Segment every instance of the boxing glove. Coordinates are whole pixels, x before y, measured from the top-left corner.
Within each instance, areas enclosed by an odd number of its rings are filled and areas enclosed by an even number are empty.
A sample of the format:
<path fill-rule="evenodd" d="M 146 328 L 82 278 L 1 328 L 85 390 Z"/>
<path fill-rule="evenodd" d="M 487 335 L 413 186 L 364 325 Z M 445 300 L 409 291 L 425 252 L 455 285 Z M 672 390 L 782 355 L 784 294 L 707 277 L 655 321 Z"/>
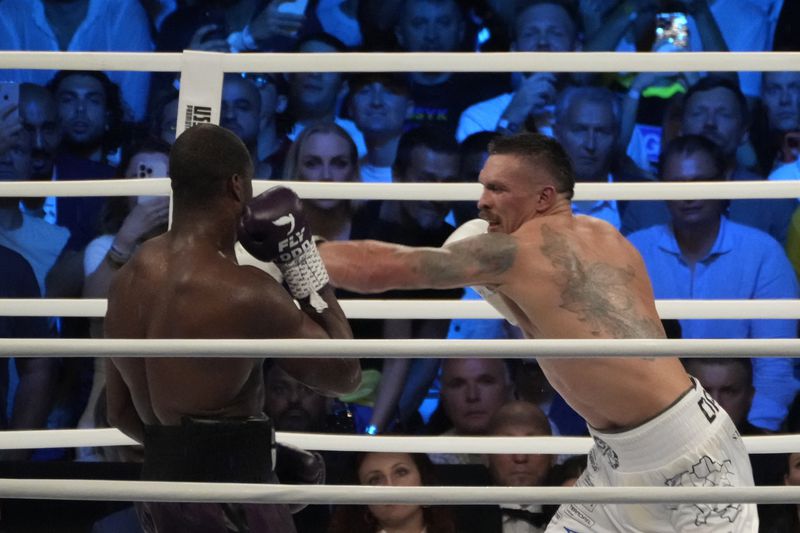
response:
<path fill-rule="evenodd" d="M 275 473 L 282 484 L 320 485 L 325 484 L 326 476 L 325 461 L 319 453 L 305 450 L 291 445 L 278 443 L 276 447 L 276 454 Z M 289 504 L 291 514 L 296 513 L 304 509 L 308 504 Z"/>
<path fill-rule="evenodd" d="M 486 301 L 491 305 L 510 323 L 516 326 L 518 322 L 510 308 L 505 303 L 500 294 L 493 290 L 485 286 L 472 286 L 473 289 Z M 459 226 L 444 242 L 443 247 L 469 237 L 486 233 L 488 226 L 488 222 L 481 219 L 473 219 Z"/>
<path fill-rule="evenodd" d="M 283 275 L 284 282 L 292 296 L 298 299 L 310 298 L 313 306 L 319 311 L 327 307 L 317 292 L 329 282 L 329 278 L 303 214 L 300 200 L 293 191 L 285 187 L 279 186 L 269 189 L 251 200 L 245 208 L 238 225 L 238 237 L 241 244 L 253 257 L 265 262 L 274 262 Z"/>

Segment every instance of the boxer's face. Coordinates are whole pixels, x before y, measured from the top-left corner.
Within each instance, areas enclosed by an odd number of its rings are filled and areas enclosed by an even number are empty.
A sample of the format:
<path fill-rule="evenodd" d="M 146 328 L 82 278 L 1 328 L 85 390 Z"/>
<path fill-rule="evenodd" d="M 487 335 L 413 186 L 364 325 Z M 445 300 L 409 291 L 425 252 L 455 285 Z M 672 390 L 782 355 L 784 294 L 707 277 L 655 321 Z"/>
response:
<path fill-rule="evenodd" d="M 494 483 L 501 486 L 539 486 L 543 485 L 548 472 L 552 464 L 552 456 L 544 454 L 488 454 L 490 474 Z M 491 435 L 495 436 L 547 436 L 532 424 L 508 424 L 497 428 Z"/>
<path fill-rule="evenodd" d="M 441 399 L 443 406 L 457 433 L 462 435 L 475 434 L 484 434 L 492 416 L 510 397 L 511 387 L 503 361 L 484 359 L 452 359 L 443 365 Z"/>
<path fill-rule="evenodd" d="M 405 453 L 368 453 L 362 462 L 358 470 L 359 484 L 375 486 L 421 486 L 422 482 L 419 470 L 410 455 Z M 397 526 L 405 523 L 415 514 L 422 513 L 421 507 L 417 505 L 369 505 L 369 509 L 384 530 L 391 530 Z"/>
<path fill-rule="evenodd" d="M 479 217 L 489 222 L 488 232 L 513 233 L 526 221 L 536 216 L 539 186 L 531 181 L 531 165 L 521 158 L 511 155 L 492 155 L 487 159 L 479 178 L 483 191 L 478 201 Z"/>
<path fill-rule="evenodd" d="M 788 473 L 784 477 L 784 483 L 787 485 L 796 486 L 800 485 L 800 453 L 793 453 L 789 455 L 788 464 Z"/>

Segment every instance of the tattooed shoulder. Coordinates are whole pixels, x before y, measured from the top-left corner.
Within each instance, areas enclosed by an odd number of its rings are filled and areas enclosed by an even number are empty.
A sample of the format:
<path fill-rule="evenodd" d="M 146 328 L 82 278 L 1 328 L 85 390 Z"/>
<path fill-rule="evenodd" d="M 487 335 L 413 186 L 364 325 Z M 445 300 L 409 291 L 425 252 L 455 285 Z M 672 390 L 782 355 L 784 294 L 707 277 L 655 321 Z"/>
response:
<path fill-rule="evenodd" d="M 542 239 L 541 252 L 558 272 L 557 282 L 561 290 L 561 308 L 576 314 L 579 320 L 587 325 L 591 334 L 599 337 L 630 338 L 643 338 L 662 337 L 660 324 L 656 325 L 652 319 L 647 318 L 643 319 L 636 305 L 636 294 L 631 285 L 636 277 L 636 272 L 632 264 L 622 267 L 599 261 L 590 261 L 578 254 L 575 248 L 566 237 L 545 223 L 541 229 Z"/>
<path fill-rule="evenodd" d="M 494 278 L 498 278 L 511 269 L 517 257 L 518 247 L 516 239 L 508 235 L 492 233 L 454 243 L 441 250 L 425 256 L 422 267 L 434 284 L 440 285 L 463 281 L 467 283 L 487 283 Z"/>

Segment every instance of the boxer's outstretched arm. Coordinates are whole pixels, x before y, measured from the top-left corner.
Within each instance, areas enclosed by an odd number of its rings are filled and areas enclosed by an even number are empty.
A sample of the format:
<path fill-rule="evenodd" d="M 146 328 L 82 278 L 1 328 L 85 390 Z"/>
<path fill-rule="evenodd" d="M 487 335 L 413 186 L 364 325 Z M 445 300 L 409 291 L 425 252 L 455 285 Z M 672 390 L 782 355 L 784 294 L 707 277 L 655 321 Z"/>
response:
<path fill-rule="evenodd" d="M 326 242 L 320 245 L 320 252 L 334 286 L 361 293 L 372 293 L 395 289 L 444 289 L 474 285 L 498 285 L 504 282 L 507 273 L 513 266 L 517 253 L 517 239 L 505 234 L 493 233 L 471 237 L 440 248 L 411 247 L 371 240 Z"/>

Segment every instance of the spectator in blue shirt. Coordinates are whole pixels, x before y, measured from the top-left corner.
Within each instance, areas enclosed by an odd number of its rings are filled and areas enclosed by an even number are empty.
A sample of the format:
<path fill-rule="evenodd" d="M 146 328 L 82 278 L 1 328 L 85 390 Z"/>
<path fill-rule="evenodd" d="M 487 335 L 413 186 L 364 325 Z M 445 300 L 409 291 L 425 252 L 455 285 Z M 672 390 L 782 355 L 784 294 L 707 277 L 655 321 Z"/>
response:
<path fill-rule="evenodd" d="M 766 233 L 729 220 L 726 214 L 727 200 L 682 200 L 667 202 L 671 219 L 670 223 L 656 225 L 630 235 L 629 239 L 643 256 L 653 283 L 656 298 L 701 299 L 755 299 L 798 298 L 798 286 L 796 276 L 780 245 Z M 756 391 L 749 419 L 754 425 L 777 431 L 798 388 L 798 382 L 794 375 L 794 362 L 790 359 L 763 359 L 754 359 L 754 384 Z M 672 182 L 713 181 L 725 179 L 725 159 L 715 144 L 703 137 L 691 135 L 674 139 L 662 154 L 660 173 L 661 180 Z M 739 319 L 735 320 L 681 320 L 683 338 L 794 338 L 797 334 L 797 320 L 766 320 Z"/>

